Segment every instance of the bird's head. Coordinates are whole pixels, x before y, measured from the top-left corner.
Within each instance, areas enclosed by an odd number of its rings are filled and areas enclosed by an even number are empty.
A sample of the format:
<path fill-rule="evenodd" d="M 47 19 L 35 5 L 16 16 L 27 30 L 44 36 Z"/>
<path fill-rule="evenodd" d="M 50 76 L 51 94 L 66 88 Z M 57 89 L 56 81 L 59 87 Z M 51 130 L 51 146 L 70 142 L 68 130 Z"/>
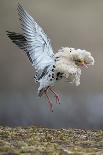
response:
<path fill-rule="evenodd" d="M 88 65 L 94 65 L 94 59 L 91 55 L 91 53 L 85 50 L 71 48 L 67 47 L 64 47 L 59 51 L 64 53 L 65 57 L 67 57 L 70 62 L 70 60 L 78 67 L 83 67 L 81 66 L 88 67 Z"/>
<path fill-rule="evenodd" d="M 91 53 L 85 50 L 77 49 L 76 51 L 75 49 L 71 51 L 71 55 L 70 53 L 72 59 L 78 67 L 83 67 L 81 66 L 88 67 L 88 65 L 94 65 L 94 59 L 91 55 Z"/>

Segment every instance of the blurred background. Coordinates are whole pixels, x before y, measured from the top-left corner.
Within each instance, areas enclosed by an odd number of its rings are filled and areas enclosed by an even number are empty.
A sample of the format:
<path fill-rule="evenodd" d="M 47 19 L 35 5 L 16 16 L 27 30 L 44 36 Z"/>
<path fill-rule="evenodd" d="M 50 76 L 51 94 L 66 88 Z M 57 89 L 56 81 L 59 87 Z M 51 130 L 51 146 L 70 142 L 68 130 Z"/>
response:
<path fill-rule="evenodd" d="M 90 129 L 99 128 L 103 128 L 103 68 L 102 70 L 103 62 L 103 0 L 60 0 L 21 0 L 19 1 L 27 11 L 40 24 L 51 40 L 54 52 L 57 52 L 60 47 L 65 46 L 73 47 L 78 48 L 85 49 L 91 52 L 95 59 L 95 66 L 91 67 L 87 70 L 82 70 L 81 83 L 78 87 L 72 85 L 65 81 L 61 81 L 56 84 L 56 88 L 57 92 L 61 94 L 62 100 L 60 105 L 55 104 L 53 97 L 54 107 L 54 113 L 50 112 L 47 102 L 46 98 L 39 98 L 37 95 L 37 87 L 34 81 L 33 77 L 35 72 L 31 65 L 29 61 L 23 52 L 12 43 L 6 35 L 6 30 L 20 32 L 20 28 L 17 15 L 17 0 L 0 0 L 0 125 L 19 126 L 37 125 L 45 127 L 54 128 L 85 128 Z"/>

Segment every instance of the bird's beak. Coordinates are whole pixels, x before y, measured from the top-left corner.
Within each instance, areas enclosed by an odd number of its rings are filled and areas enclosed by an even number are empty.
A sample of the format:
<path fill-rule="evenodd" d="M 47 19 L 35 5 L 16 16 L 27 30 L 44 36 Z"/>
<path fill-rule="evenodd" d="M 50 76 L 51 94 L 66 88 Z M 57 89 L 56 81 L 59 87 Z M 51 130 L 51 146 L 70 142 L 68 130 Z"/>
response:
<path fill-rule="evenodd" d="M 81 66 L 84 66 L 82 67 L 88 68 L 88 67 L 83 60 L 82 62 L 81 60 Z"/>

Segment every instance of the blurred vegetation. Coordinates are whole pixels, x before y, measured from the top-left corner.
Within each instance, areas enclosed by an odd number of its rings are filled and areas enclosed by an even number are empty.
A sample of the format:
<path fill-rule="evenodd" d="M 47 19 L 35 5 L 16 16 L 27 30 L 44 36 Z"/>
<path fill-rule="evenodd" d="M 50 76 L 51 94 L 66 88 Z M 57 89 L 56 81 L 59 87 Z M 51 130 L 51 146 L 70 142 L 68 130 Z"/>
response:
<path fill-rule="evenodd" d="M 45 155 L 43 154 L 50 155 L 67 155 L 74 154 L 72 155 L 89 154 L 95 155 L 103 154 L 103 131 L 101 130 L 91 130 L 71 129 L 67 129 L 69 130 L 63 129 L 50 129 L 37 127 L 33 126 L 33 127 L 22 128 L 20 127 L 16 128 L 4 127 L 0 127 L 0 154 L 16 154 L 14 155 L 21 154 L 30 154 Z"/>

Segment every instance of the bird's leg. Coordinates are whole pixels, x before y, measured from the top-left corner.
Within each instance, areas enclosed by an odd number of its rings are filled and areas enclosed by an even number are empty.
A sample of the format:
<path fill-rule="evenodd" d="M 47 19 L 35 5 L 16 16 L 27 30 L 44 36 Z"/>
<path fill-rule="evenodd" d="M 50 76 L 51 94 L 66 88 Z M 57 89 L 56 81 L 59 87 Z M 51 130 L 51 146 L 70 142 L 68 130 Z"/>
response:
<path fill-rule="evenodd" d="M 47 98 L 49 106 L 50 106 L 50 109 L 53 113 L 53 107 L 52 102 L 50 98 L 47 93 L 47 91 L 45 91 L 45 94 Z"/>
<path fill-rule="evenodd" d="M 53 90 L 52 89 L 50 86 L 49 89 L 55 96 L 56 98 L 56 103 L 59 103 L 59 105 L 61 100 L 59 95 Z"/>

